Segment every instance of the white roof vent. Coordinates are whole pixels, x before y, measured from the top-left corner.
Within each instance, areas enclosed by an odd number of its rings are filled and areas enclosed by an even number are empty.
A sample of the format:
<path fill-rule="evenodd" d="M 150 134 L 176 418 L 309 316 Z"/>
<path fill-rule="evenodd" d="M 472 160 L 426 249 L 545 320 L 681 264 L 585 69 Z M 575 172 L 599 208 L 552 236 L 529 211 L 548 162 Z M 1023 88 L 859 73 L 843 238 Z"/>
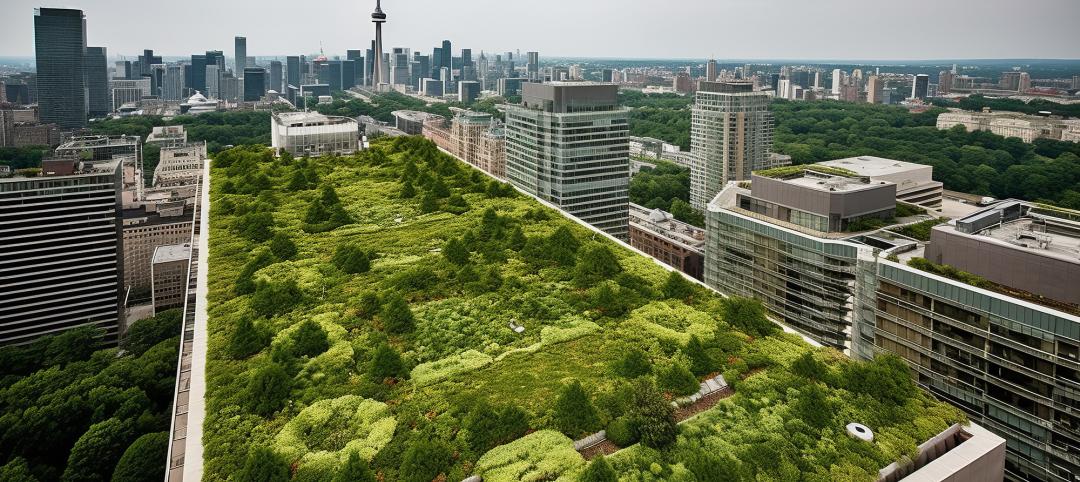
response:
<path fill-rule="evenodd" d="M 848 434 L 853 437 L 868 442 L 872 442 L 874 437 L 872 431 L 865 425 L 857 423 L 849 423 L 846 427 Z"/>

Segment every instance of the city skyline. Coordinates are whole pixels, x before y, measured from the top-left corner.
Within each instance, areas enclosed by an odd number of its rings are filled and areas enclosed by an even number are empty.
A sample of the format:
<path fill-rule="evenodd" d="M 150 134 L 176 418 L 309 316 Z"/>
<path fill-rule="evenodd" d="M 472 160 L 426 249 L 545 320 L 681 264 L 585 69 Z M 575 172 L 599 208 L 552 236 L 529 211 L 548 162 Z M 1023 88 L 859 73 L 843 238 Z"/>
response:
<path fill-rule="evenodd" d="M 923 0 L 911 1 L 904 11 L 891 12 L 888 23 L 868 21 L 856 0 L 835 0 L 826 5 L 783 1 L 765 5 L 744 1 L 698 2 L 670 15 L 657 15 L 652 4 L 603 1 L 583 4 L 560 0 L 532 10 L 488 0 L 472 0 L 464 7 L 429 0 L 417 0 L 406 4 L 392 2 L 383 9 L 397 20 L 385 26 L 386 46 L 429 46 L 449 37 L 458 45 L 494 50 L 516 49 L 540 51 L 543 57 L 638 58 L 701 58 L 819 60 L 1044 59 L 1080 59 L 1074 47 L 1080 39 L 1080 32 L 1069 25 L 1080 13 L 1080 4 L 1066 0 L 1039 0 L 1036 7 L 995 0 L 974 12 L 964 5 L 938 4 Z M 86 0 L 71 0 L 64 7 L 83 9 L 93 27 L 88 30 L 87 44 L 107 46 L 111 55 L 133 55 L 148 47 L 169 57 L 229 46 L 237 34 L 250 38 L 250 56 L 273 56 L 302 51 L 337 53 L 369 44 L 372 30 L 361 26 L 372 9 L 372 2 L 335 0 L 324 3 L 326 10 L 342 12 L 323 21 L 293 22 L 283 36 L 274 7 L 252 11 L 239 4 L 213 5 L 214 15 L 206 16 L 181 35 L 140 18 L 165 18 L 174 12 L 158 5 L 144 5 L 128 10 L 119 5 L 102 6 Z M 25 22 L 8 22 L 0 49 L 0 56 L 28 56 L 33 54 L 33 29 Z M 15 0 L 4 10 L 29 16 L 41 1 Z M 475 25 L 478 15 L 492 20 L 482 29 L 458 28 L 454 25 Z M 553 24 L 563 25 L 570 35 L 543 35 Z M 108 15 L 114 9 L 142 12 L 137 17 Z M 714 18 L 742 18 L 715 28 Z M 189 3 L 190 10 L 201 11 L 202 0 Z M 629 35 L 636 30 L 652 31 L 657 35 Z M 587 19 L 607 17 L 608 21 L 586 24 Z M 504 18 L 520 19 L 528 16 L 529 21 L 499 21 Z M 754 42 L 738 42 L 739 38 L 755 38 Z M 238 26 L 234 18 L 249 19 Z"/>

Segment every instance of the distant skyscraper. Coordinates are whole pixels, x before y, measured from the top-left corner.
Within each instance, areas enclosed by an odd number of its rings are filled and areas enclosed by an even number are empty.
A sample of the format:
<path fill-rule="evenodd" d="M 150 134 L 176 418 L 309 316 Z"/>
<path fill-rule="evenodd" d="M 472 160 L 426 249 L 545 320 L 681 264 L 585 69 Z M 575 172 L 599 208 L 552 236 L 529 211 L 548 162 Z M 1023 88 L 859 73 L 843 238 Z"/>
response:
<path fill-rule="evenodd" d="M 267 77 L 266 69 L 254 67 L 249 67 L 245 69 L 242 85 L 244 91 L 243 96 L 243 100 L 247 102 L 258 101 L 266 94 Z"/>
<path fill-rule="evenodd" d="M 362 50 L 356 49 L 354 50 L 347 50 L 346 58 L 353 61 L 353 78 L 352 85 L 365 85 L 364 74 L 364 68 L 365 64 L 364 51 Z"/>
<path fill-rule="evenodd" d="M 109 106 L 107 51 L 105 47 L 87 47 L 86 61 L 86 82 L 88 94 L 88 112 L 91 117 L 99 117 L 107 115 L 110 111 Z"/>
<path fill-rule="evenodd" d="M 466 104 L 470 104 L 478 98 L 481 90 L 479 81 L 462 81 L 458 83 L 459 91 L 459 102 Z"/>
<path fill-rule="evenodd" d="M 283 77 L 283 67 L 280 61 L 274 60 L 270 62 L 269 77 L 267 84 L 267 90 L 273 90 L 281 95 L 285 91 L 282 85 Z"/>
<path fill-rule="evenodd" d="M 236 36 L 234 39 L 234 68 L 235 76 L 243 79 L 245 69 L 247 66 L 247 52 L 246 37 Z"/>
<path fill-rule="evenodd" d="M 718 65 L 715 59 L 709 59 L 706 66 L 705 80 L 710 81 L 714 81 L 717 79 L 718 71 Z"/>
<path fill-rule="evenodd" d="M 82 10 L 43 8 L 37 8 L 34 15 L 37 95 L 40 112 L 40 120 L 44 123 L 54 123 L 63 128 L 78 128 L 86 125 L 87 101 L 85 61 L 86 53 L 86 26 L 85 17 Z"/>
<path fill-rule="evenodd" d="M 123 79 L 127 79 L 131 77 L 132 71 L 132 65 L 130 61 L 125 60 L 115 62 L 115 67 L 114 78 Z"/>
<path fill-rule="evenodd" d="M 506 112 L 506 172 L 508 180 L 519 188 L 556 205 L 568 213 L 616 237 L 628 239 L 629 130 L 627 109 L 618 106 L 618 85 L 576 82 L 572 83 L 526 83 L 522 85 L 522 106 L 510 105 Z M 585 143 L 578 132 L 588 132 Z"/>
<path fill-rule="evenodd" d="M 843 79 L 843 71 L 840 69 L 834 69 L 832 75 L 832 88 L 831 90 L 833 94 L 839 94 L 840 92 Z"/>
<path fill-rule="evenodd" d="M 193 90 L 198 91 L 209 97 L 206 84 L 206 78 L 207 56 L 202 54 L 193 54 L 191 57 L 191 81 L 190 86 Z"/>
<path fill-rule="evenodd" d="M 437 78 L 440 76 L 439 72 L 441 72 L 443 55 L 441 47 L 434 47 L 432 55 L 432 78 Z"/>
<path fill-rule="evenodd" d="M 467 49 L 463 48 L 461 52 L 463 53 L 461 57 L 462 61 L 462 67 L 472 66 L 472 53 L 471 49 Z"/>
<path fill-rule="evenodd" d="M 386 83 L 388 79 L 384 78 L 383 73 L 384 68 L 383 65 L 384 60 L 383 56 L 382 37 L 382 24 L 386 22 L 387 15 L 381 9 L 381 0 L 377 0 L 377 5 L 375 10 L 372 15 L 372 21 L 375 25 L 375 42 L 373 54 L 375 58 L 373 68 L 373 86 L 377 91 L 382 84 Z"/>
<path fill-rule="evenodd" d="M 448 68 L 452 71 L 454 67 L 452 61 L 452 51 L 451 42 L 448 40 L 443 40 L 441 48 L 441 60 L 440 67 Z"/>
<path fill-rule="evenodd" d="M 219 50 L 214 50 L 212 51 L 207 51 L 206 54 L 207 61 L 207 65 L 216 65 L 219 67 L 219 71 L 223 73 L 226 71 L 226 66 L 224 53 Z"/>
<path fill-rule="evenodd" d="M 534 52 L 527 52 L 527 60 L 526 69 L 527 75 L 529 80 L 539 80 L 539 59 L 538 52 L 532 51 Z"/>
<path fill-rule="evenodd" d="M 162 61 L 160 56 L 155 56 L 153 49 L 145 49 L 138 59 L 139 67 L 139 76 L 147 76 L 151 74 L 151 69 L 152 65 L 161 64 Z"/>
<path fill-rule="evenodd" d="M 613 73 L 614 73 L 613 69 L 602 69 L 601 74 L 601 82 L 613 82 Z"/>
<path fill-rule="evenodd" d="M 299 87 L 301 84 L 300 77 L 301 79 L 300 56 L 287 56 L 286 61 L 286 83 L 295 87 Z"/>
<path fill-rule="evenodd" d="M 178 101 L 184 99 L 184 70 L 182 65 L 178 64 L 168 64 L 166 68 L 165 74 L 162 86 L 162 99 L 169 101 Z"/>
<path fill-rule="evenodd" d="M 883 101 L 882 97 L 883 93 L 882 89 L 883 85 L 880 77 L 876 75 L 871 75 L 867 82 L 867 102 L 872 104 L 881 103 Z"/>
<path fill-rule="evenodd" d="M 749 179 L 752 171 L 764 168 L 768 162 L 772 144 L 772 118 L 769 109 L 770 97 L 764 91 L 754 91 L 752 82 L 700 82 L 692 112 L 691 141 L 691 205 L 696 209 L 704 211 L 709 201 L 730 181 Z"/>
<path fill-rule="evenodd" d="M 926 74 L 917 74 L 913 80 L 911 98 L 925 100 L 927 97 L 929 86 L 929 76 Z"/>

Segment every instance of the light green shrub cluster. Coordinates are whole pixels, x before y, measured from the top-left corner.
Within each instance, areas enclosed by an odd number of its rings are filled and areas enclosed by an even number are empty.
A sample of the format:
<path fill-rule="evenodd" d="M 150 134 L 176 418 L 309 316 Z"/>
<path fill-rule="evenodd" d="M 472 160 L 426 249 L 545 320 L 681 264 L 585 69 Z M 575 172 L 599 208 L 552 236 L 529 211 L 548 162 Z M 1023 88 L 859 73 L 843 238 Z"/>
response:
<path fill-rule="evenodd" d="M 468 372 L 490 364 L 494 359 L 490 356 L 475 350 L 470 350 L 454 355 L 439 360 L 418 365 L 412 369 L 410 377 L 415 385 L 422 386 L 461 373 Z"/>
<path fill-rule="evenodd" d="M 481 476 L 487 482 L 542 481 L 553 480 L 566 481 L 573 480 L 577 473 L 584 468 L 585 462 L 581 455 L 573 449 L 573 440 L 559 432 L 551 430 L 541 430 L 525 436 L 515 441 L 490 450 L 477 461 L 474 473 Z"/>
<path fill-rule="evenodd" d="M 317 466 L 335 467 L 345 462 L 350 454 L 357 453 L 365 460 L 371 460 L 379 450 L 391 440 L 398 422 L 384 403 L 353 395 L 348 395 L 333 399 L 321 400 L 305 408 L 284 426 L 274 439 L 274 448 L 290 462 L 297 462 L 301 466 L 309 464 Z"/>

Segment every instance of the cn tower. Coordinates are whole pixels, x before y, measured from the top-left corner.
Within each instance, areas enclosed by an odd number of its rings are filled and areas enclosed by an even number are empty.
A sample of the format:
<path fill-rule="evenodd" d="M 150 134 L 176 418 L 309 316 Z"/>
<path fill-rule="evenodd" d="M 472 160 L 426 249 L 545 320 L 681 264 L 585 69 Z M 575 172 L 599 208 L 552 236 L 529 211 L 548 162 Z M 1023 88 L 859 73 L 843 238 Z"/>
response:
<path fill-rule="evenodd" d="M 372 86 L 377 92 L 380 88 L 381 84 L 385 83 L 387 79 L 382 79 L 383 63 L 382 32 L 381 30 L 382 24 L 386 22 L 386 15 L 381 9 L 381 0 L 377 0 L 376 10 L 371 15 L 372 21 L 375 25 L 375 40 L 373 70 L 373 79 Z"/>

